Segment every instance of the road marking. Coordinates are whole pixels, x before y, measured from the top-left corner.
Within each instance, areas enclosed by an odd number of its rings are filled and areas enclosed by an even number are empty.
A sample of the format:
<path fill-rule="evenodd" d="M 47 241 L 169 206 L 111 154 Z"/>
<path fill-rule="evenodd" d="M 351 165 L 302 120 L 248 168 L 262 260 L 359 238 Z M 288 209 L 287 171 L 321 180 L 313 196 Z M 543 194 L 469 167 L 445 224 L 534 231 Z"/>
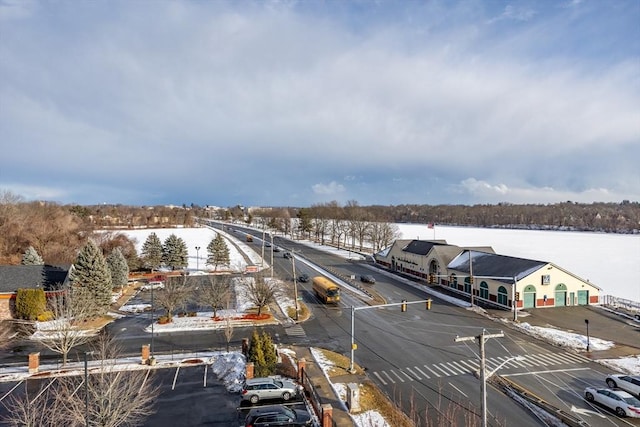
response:
<path fill-rule="evenodd" d="M 442 365 L 446 366 L 445 367 L 454 373 L 454 375 L 458 375 L 463 374 L 466 372 L 462 371 L 450 362 L 448 362 Z"/>
<path fill-rule="evenodd" d="M 414 379 L 403 371 L 404 370 L 400 370 L 401 373 L 407 377 L 410 381 L 414 381 Z"/>
<path fill-rule="evenodd" d="M 474 364 L 469 362 L 470 361 L 461 360 L 460 363 L 470 368 L 471 372 L 478 370 L 478 368 L 477 363 L 475 366 Z"/>
<path fill-rule="evenodd" d="M 450 373 L 441 367 L 437 364 L 433 364 L 432 366 L 436 369 L 437 369 L 443 372 L 444 374 L 444 376 L 450 376 Z"/>
<path fill-rule="evenodd" d="M 406 370 L 408 371 L 419 380 L 421 380 L 421 377 L 416 374 L 416 373 L 411 370 L 411 368 L 407 367 Z"/>
<path fill-rule="evenodd" d="M 415 366 L 414 369 L 415 369 L 423 375 L 426 379 L 430 379 L 429 375 L 428 375 L 419 368 L 420 367 Z"/>
<path fill-rule="evenodd" d="M 385 375 L 386 375 L 386 376 L 389 380 L 391 383 L 395 384 L 395 382 L 389 375 L 389 374 L 384 371 L 381 372 Z"/>
<path fill-rule="evenodd" d="M 538 366 L 541 364 L 536 361 L 537 360 L 532 359 L 532 355 L 527 355 L 526 354 L 524 362 L 530 364 L 528 365 Z"/>
<path fill-rule="evenodd" d="M 387 382 L 383 380 L 381 376 L 376 372 L 374 372 L 374 374 L 385 387 L 387 384 Z"/>
<path fill-rule="evenodd" d="M 559 355 L 557 356 L 550 354 L 539 354 L 538 357 L 548 361 L 551 364 L 561 364 L 566 363 L 568 362 Z"/>
<path fill-rule="evenodd" d="M 179 365 L 176 369 L 176 371 L 173 382 L 172 386 L 172 390 L 176 389 L 175 388 L 175 386 L 177 378 L 179 371 L 180 367 Z"/>
<path fill-rule="evenodd" d="M 575 412 L 580 414 L 590 416 L 591 414 L 596 415 L 602 418 L 606 418 L 606 416 L 597 412 L 588 409 L 578 408 L 572 405 L 570 410 L 572 411 L 570 412 Z"/>
<path fill-rule="evenodd" d="M 422 365 L 437 377 L 441 377 L 441 375 L 437 373 L 429 367 L 426 365 Z"/>
<path fill-rule="evenodd" d="M 573 371 L 590 370 L 590 368 L 574 368 L 570 369 L 562 369 L 554 370 L 538 371 L 526 372 L 522 373 L 506 374 L 500 375 L 504 377 L 518 376 L 529 375 L 533 375 L 549 373 L 566 372 Z"/>
<path fill-rule="evenodd" d="M 394 374 L 401 382 L 405 382 L 403 378 L 398 375 L 395 371 L 391 370 L 389 371 Z"/>
<path fill-rule="evenodd" d="M 458 368 L 463 374 L 465 374 L 469 372 L 469 369 L 463 366 L 461 363 L 457 362 L 449 362 Z"/>
<path fill-rule="evenodd" d="M 468 398 L 468 396 L 458 388 L 451 383 L 449 383 L 450 386 L 459 392 L 459 393 Z"/>
<path fill-rule="evenodd" d="M 532 358 L 538 362 L 543 366 L 545 366 L 545 367 L 549 365 L 549 363 L 539 355 L 529 355 L 530 358 Z"/>
<path fill-rule="evenodd" d="M 591 360 L 580 355 L 569 353 L 564 353 L 565 357 L 566 357 L 579 363 L 587 363 L 591 361 Z"/>

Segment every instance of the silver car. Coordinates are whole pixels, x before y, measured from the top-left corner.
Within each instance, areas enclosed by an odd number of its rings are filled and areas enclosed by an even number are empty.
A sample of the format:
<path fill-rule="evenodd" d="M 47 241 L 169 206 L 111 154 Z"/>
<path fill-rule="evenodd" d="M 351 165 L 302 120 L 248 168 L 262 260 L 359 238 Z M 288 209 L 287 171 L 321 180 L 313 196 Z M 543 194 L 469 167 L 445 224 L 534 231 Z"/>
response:
<path fill-rule="evenodd" d="M 596 402 L 614 411 L 618 416 L 622 417 L 626 416 L 636 418 L 640 418 L 640 401 L 627 392 L 620 390 L 615 390 L 604 388 L 587 387 L 584 392 L 585 399 L 590 402 Z"/>
<path fill-rule="evenodd" d="M 243 401 L 248 401 L 253 404 L 265 399 L 280 399 L 287 401 L 294 397 L 297 397 L 301 392 L 302 387 L 290 380 L 282 378 L 272 377 L 266 377 L 264 378 L 259 378 L 247 379 L 241 392 Z"/>
<path fill-rule="evenodd" d="M 611 388 L 619 388 L 628 392 L 640 398 L 640 376 L 634 376 L 618 374 L 611 374 L 607 376 L 606 381 L 607 385 Z"/>

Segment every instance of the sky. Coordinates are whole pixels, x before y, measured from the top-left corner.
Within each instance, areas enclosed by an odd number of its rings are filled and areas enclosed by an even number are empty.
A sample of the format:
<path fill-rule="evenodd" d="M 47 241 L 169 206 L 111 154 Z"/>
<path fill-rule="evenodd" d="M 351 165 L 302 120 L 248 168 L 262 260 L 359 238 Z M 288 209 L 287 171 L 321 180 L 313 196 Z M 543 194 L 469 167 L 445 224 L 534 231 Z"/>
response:
<path fill-rule="evenodd" d="M 286 1 L 66 1 L 0 0 L 0 188 L 28 199 L 84 204 L 117 203 L 136 205 L 187 204 L 230 206 L 308 206 L 320 203 L 357 201 L 360 205 L 513 203 L 600 202 L 640 201 L 640 5 L 637 0 L 509 1 L 496 0 L 374 1 Z"/>

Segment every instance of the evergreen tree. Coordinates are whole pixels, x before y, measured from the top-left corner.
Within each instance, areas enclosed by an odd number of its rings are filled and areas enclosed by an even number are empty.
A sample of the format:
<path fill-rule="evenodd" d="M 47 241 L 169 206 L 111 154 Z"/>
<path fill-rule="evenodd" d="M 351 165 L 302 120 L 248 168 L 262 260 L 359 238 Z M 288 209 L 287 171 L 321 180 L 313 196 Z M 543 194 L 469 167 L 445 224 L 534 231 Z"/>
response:
<path fill-rule="evenodd" d="M 141 257 L 143 261 L 144 266 L 152 270 L 159 268 L 162 262 L 163 254 L 163 247 L 162 243 L 154 231 L 147 238 L 142 247 Z"/>
<path fill-rule="evenodd" d="M 95 306 L 95 315 L 105 314 L 111 304 L 112 286 L 111 275 L 105 259 L 101 251 L 95 243 L 91 240 L 79 251 L 71 276 L 73 285 L 85 289 L 87 295 Z"/>
<path fill-rule="evenodd" d="M 254 375 L 257 377 L 262 377 L 268 375 L 265 371 L 264 367 L 265 365 L 265 360 L 263 350 L 261 343 L 261 337 L 257 331 L 258 330 L 254 330 L 252 335 L 248 352 L 247 360 L 254 363 Z"/>
<path fill-rule="evenodd" d="M 119 287 L 123 287 L 127 285 L 128 280 L 129 268 L 126 260 L 120 248 L 116 246 L 108 256 L 106 260 L 109 269 L 111 274 L 112 281 L 112 285 L 114 288 Z"/>
<path fill-rule="evenodd" d="M 183 239 L 178 237 L 174 234 L 171 234 L 164 242 L 162 259 L 165 266 L 169 267 L 173 270 L 187 267 L 188 263 L 188 253 L 186 244 Z"/>
<path fill-rule="evenodd" d="M 264 357 L 264 368 L 265 372 L 269 372 L 265 376 L 271 375 L 275 374 L 277 362 L 277 356 L 273 341 L 272 342 L 271 336 L 264 330 L 262 337 L 260 344 L 261 344 L 262 350 Z"/>
<path fill-rule="evenodd" d="M 42 258 L 38 253 L 33 246 L 29 246 L 24 253 L 21 264 L 24 265 L 44 265 L 44 262 Z"/>
<path fill-rule="evenodd" d="M 219 265 L 229 265 L 230 261 L 230 252 L 225 240 L 219 232 L 214 239 L 213 238 L 207 247 L 208 255 L 207 264 L 214 265 L 214 272 Z"/>
<path fill-rule="evenodd" d="M 297 216 L 299 220 L 298 227 L 301 234 L 305 236 L 309 237 L 313 228 L 312 220 L 311 218 L 311 214 L 308 209 L 301 208 L 298 212 Z"/>

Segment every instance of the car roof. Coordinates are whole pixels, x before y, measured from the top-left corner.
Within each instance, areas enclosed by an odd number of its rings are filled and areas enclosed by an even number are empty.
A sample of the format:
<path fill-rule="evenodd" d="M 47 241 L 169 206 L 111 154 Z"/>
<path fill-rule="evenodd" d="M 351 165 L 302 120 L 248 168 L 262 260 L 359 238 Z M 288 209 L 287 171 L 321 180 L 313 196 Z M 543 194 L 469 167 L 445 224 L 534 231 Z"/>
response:
<path fill-rule="evenodd" d="M 625 391 L 621 390 L 606 388 L 598 388 L 597 391 L 608 391 L 619 396 L 624 398 L 633 397 L 631 394 Z"/>
<path fill-rule="evenodd" d="M 268 406 L 264 406 L 256 407 L 252 408 L 249 412 L 248 415 L 262 415 L 272 413 L 279 413 L 283 412 L 284 405 L 268 405 Z"/>

